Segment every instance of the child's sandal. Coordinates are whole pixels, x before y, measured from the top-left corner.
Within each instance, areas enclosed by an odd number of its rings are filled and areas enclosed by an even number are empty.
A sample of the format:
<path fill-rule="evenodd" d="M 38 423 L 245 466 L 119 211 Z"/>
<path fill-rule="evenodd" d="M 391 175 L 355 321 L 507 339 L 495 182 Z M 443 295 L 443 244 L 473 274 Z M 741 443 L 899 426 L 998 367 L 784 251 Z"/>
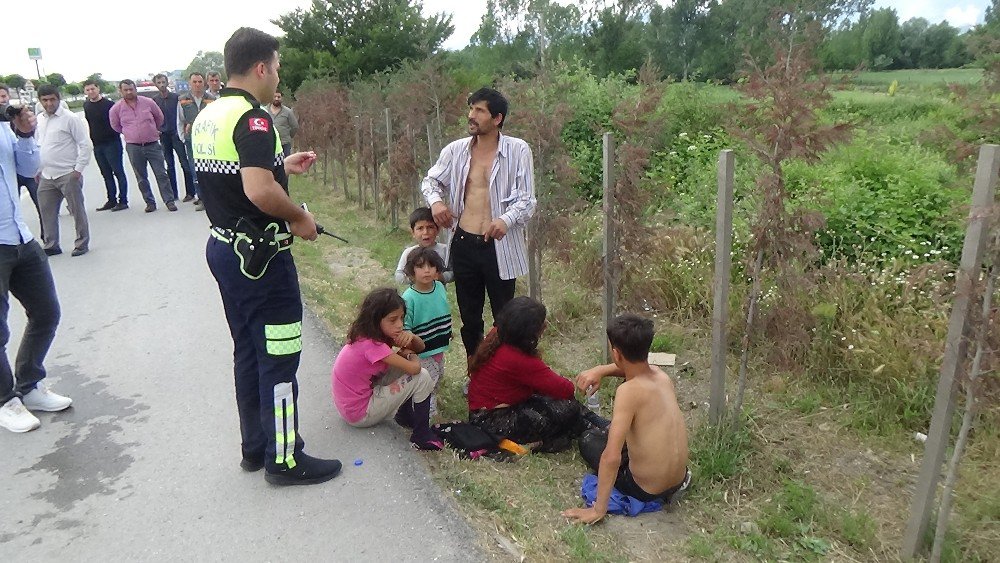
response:
<path fill-rule="evenodd" d="M 415 449 L 423 451 L 439 451 L 444 449 L 444 445 L 442 441 L 438 440 L 430 440 L 422 442 L 411 442 L 411 446 Z"/>

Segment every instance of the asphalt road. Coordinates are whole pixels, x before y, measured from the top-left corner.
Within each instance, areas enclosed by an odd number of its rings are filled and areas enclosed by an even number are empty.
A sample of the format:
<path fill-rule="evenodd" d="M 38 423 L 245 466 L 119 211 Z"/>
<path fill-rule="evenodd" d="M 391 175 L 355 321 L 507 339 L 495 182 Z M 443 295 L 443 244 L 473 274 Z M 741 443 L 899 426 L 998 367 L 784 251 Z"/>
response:
<path fill-rule="evenodd" d="M 470 528 L 426 473 L 417 453 L 408 448 L 407 434 L 390 423 L 370 430 L 351 429 L 338 417 L 330 396 L 330 371 L 338 346 L 308 311 L 304 322 L 299 407 L 301 432 L 310 455 L 338 457 L 345 465 L 342 475 L 326 484 L 278 489 L 265 483 L 262 472 L 247 474 L 239 469 L 240 447 L 232 377 L 232 346 L 216 286 L 204 260 L 208 220 L 188 203 L 172 214 L 159 201 L 156 213 L 147 214 L 129 169 L 129 211 L 93 211 L 105 201 L 103 180 L 94 161 L 85 173 L 86 203 L 91 226 L 90 253 L 72 258 L 73 221 L 64 211 L 60 218 L 64 254 L 50 259 L 64 315 L 46 364 L 52 389 L 74 399 L 73 407 L 61 413 L 38 413 L 42 427 L 26 434 L 0 433 L 0 561 L 287 561 L 304 559 L 322 561 L 467 561 L 484 559 Z M 12 298 L 10 358 L 17 347 L 25 320 L 21 307 Z M 37 235 L 37 214 L 25 195 L 21 204 L 28 224 Z"/>

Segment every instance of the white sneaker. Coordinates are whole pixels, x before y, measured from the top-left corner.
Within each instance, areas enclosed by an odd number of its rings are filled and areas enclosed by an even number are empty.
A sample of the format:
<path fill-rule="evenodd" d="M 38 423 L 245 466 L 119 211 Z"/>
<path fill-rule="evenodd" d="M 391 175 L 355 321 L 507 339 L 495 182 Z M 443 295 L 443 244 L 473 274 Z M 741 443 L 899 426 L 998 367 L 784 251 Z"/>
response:
<path fill-rule="evenodd" d="M 30 412 L 25 408 L 20 398 L 15 397 L 11 399 L 0 408 L 0 426 L 12 432 L 19 433 L 27 432 L 40 427 L 40 421 Z"/>
<path fill-rule="evenodd" d="M 46 386 L 40 382 L 33 390 L 23 396 L 23 403 L 26 408 L 33 411 L 39 411 L 54 412 L 63 410 L 69 407 L 72 403 L 72 399 L 57 394 L 48 390 Z"/>

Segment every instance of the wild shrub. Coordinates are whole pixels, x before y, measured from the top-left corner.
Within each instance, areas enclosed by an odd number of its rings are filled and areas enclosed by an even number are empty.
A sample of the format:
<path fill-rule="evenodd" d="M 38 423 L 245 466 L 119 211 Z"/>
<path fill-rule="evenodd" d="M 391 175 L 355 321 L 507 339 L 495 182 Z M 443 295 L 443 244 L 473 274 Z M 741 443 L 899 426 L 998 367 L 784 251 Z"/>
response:
<path fill-rule="evenodd" d="M 953 188 L 957 183 L 956 171 L 936 152 L 909 144 L 894 144 L 883 138 L 861 134 L 852 144 L 834 149 L 819 165 L 796 161 L 786 167 L 789 188 L 801 202 L 825 214 L 826 226 L 817 233 L 816 241 L 825 260 L 840 258 L 881 263 L 898 257 L 918 264 L 940 260 L 957 261 L 964 234 L 964 207 L 968 201 L 968 189 Z"/>

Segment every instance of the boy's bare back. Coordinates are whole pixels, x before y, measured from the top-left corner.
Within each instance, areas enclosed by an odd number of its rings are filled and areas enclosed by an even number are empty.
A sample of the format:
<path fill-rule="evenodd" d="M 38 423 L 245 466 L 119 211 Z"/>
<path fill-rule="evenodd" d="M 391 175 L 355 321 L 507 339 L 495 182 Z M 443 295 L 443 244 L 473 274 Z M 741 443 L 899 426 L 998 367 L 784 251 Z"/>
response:
<path fill-rule="evenodd" d="M 657 494 L 681 483 L 685 476 L 688 459 L 688 445 L 684 418 L 678 405 L 672 380 L 658 367 L 650 366 L 650 371 L 624 381 L 617 390 L 614 407 L 614 416 L 618 419 L 619 412 L 632 420 L 625 437 L 629 460 L 629 468 L 636 483 L 644 490 L 652 494 Z"/>

